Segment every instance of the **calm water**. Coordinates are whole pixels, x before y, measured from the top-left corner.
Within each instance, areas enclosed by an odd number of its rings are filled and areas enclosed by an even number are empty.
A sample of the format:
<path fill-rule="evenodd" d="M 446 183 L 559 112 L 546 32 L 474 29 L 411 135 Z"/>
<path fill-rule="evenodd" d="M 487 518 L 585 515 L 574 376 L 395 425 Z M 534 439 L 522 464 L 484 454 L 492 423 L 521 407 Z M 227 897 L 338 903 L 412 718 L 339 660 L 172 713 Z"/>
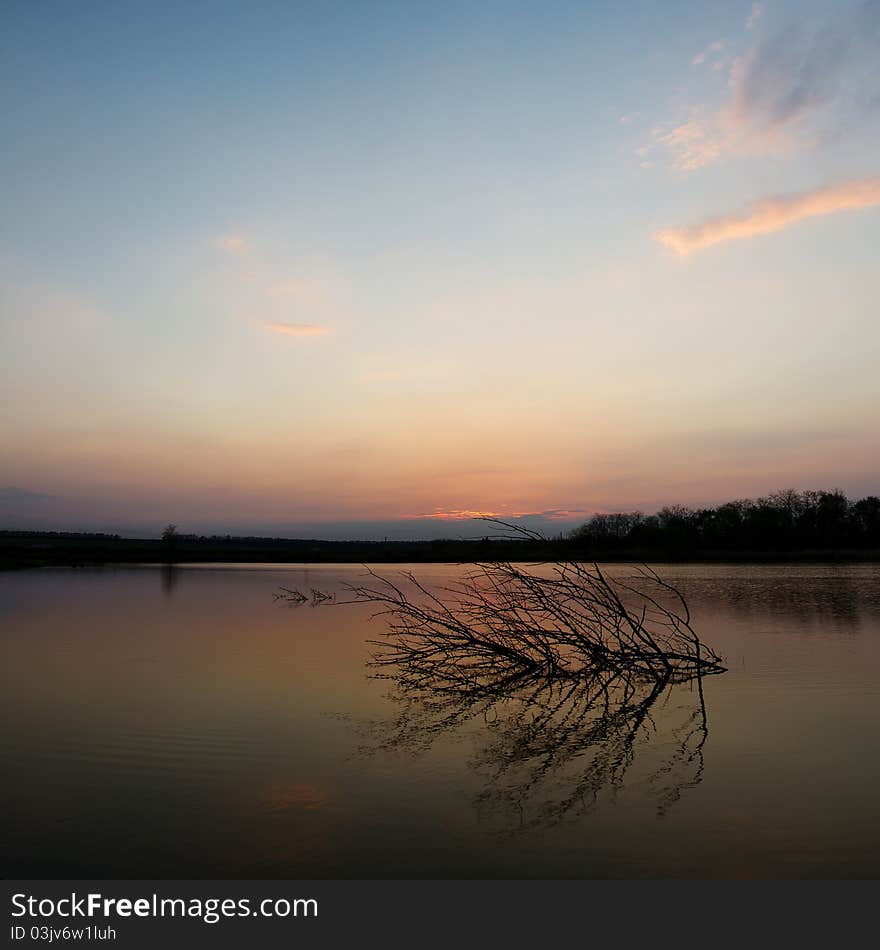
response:
<path fill-rule="evenodd" d="M 614 721 L 581 721 L 563 709 L 551 722 L 518 696 L 487 709 L 468 709 L 403 694 L 392 681 L 372 678 L 365 663 L 382 626 L 364 607 L 285 607 L 272 601 L 278 585 L 335 589 L 361 569 L 335 566 L 310 568 L 199 567 L 50 570 L 0 574 L 0 634 L 2 638 L 3 870 L 5 877 L 878 877 L 880 852 L 880 566 L 675 566 L 661 570 L 687 594 L 700 636 L 725 656 L 730 672 L 704 680 L 708 730 L 702 728 L 697 694 L 688 686 L 673 687 L 657 698 L 631 735 Z M 450 578 L 459 569 L 429 565 L 416 570 L 429 582 Z"/>

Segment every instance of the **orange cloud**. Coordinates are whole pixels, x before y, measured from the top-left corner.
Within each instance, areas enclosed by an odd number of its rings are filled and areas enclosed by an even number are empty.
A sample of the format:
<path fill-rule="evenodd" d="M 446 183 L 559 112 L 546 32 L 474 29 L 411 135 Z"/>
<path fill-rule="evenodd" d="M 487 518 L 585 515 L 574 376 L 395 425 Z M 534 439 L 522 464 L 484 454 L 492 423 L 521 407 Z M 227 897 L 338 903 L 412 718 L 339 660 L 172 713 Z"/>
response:
<path fill-rule="evenodd" d="M 316 336 L 323 335 L 329 332 L 329 328 L 323 326 L 307 324 L 295 324 L 279 322 L 268 322 L 263 325 L 268 330 L 281 335 L 301 337 Z"/>
<path fill-rule="evenodd" d="M 214 245 L 219 249 L 231 255 L 238 255 L 243 253 L 247 247 L 247 243 L 243 237 L 232 235 L 219 237 L 214 241 Z"/>
<path fill-rule="evenodd" d="M 493 519 L 503 520 L 508 519 L 539 518 L 549 521 L 564 521 L 579 517 L 585 517 L 593 512 L 582 509 L 553 509 L 522 511 L 518 510 L 496 511 L 460 509 L 437 507 L 433 511 L 416 514 L 406 514 L 400 515 L 401 519 L 408 520 L 428 519 L 446 521 Z"/>
<path fill-rule="evenodd" d="M 424 513 L 403 515 L 402 518 L 407 520 L 428 519 L 447 521 L 468 520 L 486 518 L 499 518 L 503 516 L 499 512 L 456 509 L 435 508 L 433 511 Z"/>
<path fill-rule="evenodd" d="M 684 256 L 713 245 L 732 240 L 740 240 L 780 231 L 806 218 L 833 214 L 840 211 L 865 208 L 880 205 L 880 177 L 857 181 L 846 182 L 798 194 L 770 197 L 753 202 L 743 210 L 710 218 L 682 228 L 661 230 L 653 235 L 654 239 Z"/>

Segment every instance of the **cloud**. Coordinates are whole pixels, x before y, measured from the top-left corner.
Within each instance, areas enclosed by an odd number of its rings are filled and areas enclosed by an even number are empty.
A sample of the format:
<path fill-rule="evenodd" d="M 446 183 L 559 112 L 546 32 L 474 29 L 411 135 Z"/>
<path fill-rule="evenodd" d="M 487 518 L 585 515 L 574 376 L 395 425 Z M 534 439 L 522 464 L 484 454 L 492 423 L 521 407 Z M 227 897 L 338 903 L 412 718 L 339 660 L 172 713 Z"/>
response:
<path fill-rule="evenodd" d="M 698 114 L 670 130 L 655 130 L 655 140 L 665 146 L 673 153 L 673 166 L 683 171 L 692 171 L 710 164 L 719 157 L 724 147 L 724 141 L 711 121 L 707 121 Z"/>
<path fill-rule="evenodd" d="M 731 240 L 740 240 L 780 231 L 806 218 L 828 215 L 847 210 L 861 209 L 880 205 L 880 177 L 857 181 L 845 182 L 797 194 L 769 197 L 751 203 L 743 210 L 710 218 L 682 228 L 661 230 L 653 238 L 684 256 L 716 244 Z"/>
<path fill-rule="evenodd" d="M 279 335 L 291 337 L 319 336 L 330 332 L 328 324 L 337 322 L 338 314 L 332 296 L 332 289 L 327 281 L 307 275 L 288 277 L 273 275 L 267 269 L 260 266 L 260 254 L 253 254 L 255 269 L 237 275 L 239 280 L 247 285 L 247 290 L 238 295 L 242 303 L 242 318 L 252 324 L 258 325 Z"/>
<path fill-rule="evenodd" d="M 536 512 L 531 515 L 532 517 L 541 518 L 547 521 L 568 521 L 580 519 L 586 519 L 596 512 L 582 508 L 558 508 L 556 509 L 548 509 L 540 512 Z"/>
<path fill-rule="evenodd" d="M 309 324 L 296 324 L 280 322 L 267 322 L 263 324 L 265 328 L 280 335 L 298 337 L 308 337 L 324 335 L 329 332 L 329 327 Z"/>
<path fill-rule="evenodd" d="M 842 74 L 850 56 L 853 37 L 837 23 L 803 39 L 799 27 L 791 27 L 758 44 L 733 64 L 730 80 L 732 96 L 724 117 L 736 129 L 750 129 L 759 134 L 788 127 L 831 103 L 841 92 Z"/>
<path fill-rule="evenodd" d="M 456 521 L 475 520 L 489 518 L 501 518 L 503 513 L 491 511 L 483 511 L 459 509 L 452 509 L 439 507 L 430 512 L 414 514 L 406 514 L 401 516 L 402 520 L 427 519 L 445 521 Z"/>
<path fill-rule="evenodd" d="M 752 6 L 750 13 L 746 21 L 746 29 L 753 30 L 757 27 L 764 14 L 764 6 L 763 2 L 755 2 Z"/>
<path fill-rule="evenodd" d="M 14 486 L 6 485 L 8 486 L 0 486 L 0 504 L 10 504 L 14 505 L 48 501 L 53 497 L 49 495 Z"/>
<path fill-rule="evenodd" d="M 880 97 L 880 73 L 874 67 L 880 47 L 880 0 L 838 7 L 833 15 L 818 25 L 791 21 L 767 36 L 762 30 L 742 55 L 728 57 L 722 41 L 715 41 L 693 58 L 694 66 L 711 61 L 713 70 L 727 72 L 727 99 L 719 106 L 692 105 L 684 119 L 654 130 L 654 144 L 670 151 L 673 168 L 690 172 L 731 156 L 752 156 L 782 154 L 811 147 L 834 134 L 838 136 L 850 126 L 861 124 L 872 111 L 869 105 Z M 754 32 L 763 12 L 762 4 L 754 4 L 746 26 Z"/>
<path fill-rule="evenodd" d="M 247 242 L 243 237 L 235 235 L 226 235 L 215 239 L 213 243 L 215 247 L 224 252 L 231 255 L 236 256 L 243 254 L 248 248 Z"/>
<path fill-rule="evenodd" d="M 692 60 L 692 65 L 696 66 L 701 65 L 709 59 L 715 58 L 716 54 L 722 53 L 725 47 L 725 43 L 722 39 L 711 43 L 703 50 L 696 54 Z"/>
<path fill-rule="evenodd" d="M 405 514 L 400 516 L 402 520 L 466 521 L 491 519 L 515 523 L 529 520 L 545 522 L 565 522 L 585 518 L 594 512 L 581 508 L 555 508 L 538 511 L 484 511 L 438 507 L 432 511 L 416 514 Z"/>

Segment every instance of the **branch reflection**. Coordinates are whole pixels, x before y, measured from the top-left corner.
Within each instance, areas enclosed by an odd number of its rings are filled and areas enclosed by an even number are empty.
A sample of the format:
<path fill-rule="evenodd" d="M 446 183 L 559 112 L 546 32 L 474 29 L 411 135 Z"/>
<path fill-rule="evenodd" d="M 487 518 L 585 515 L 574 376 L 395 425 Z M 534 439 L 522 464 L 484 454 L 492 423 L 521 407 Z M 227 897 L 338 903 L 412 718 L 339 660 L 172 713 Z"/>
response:
<path fill-rule="evenodd" d="M 513 676 L 504 681 L 476 682 L 466 688 L 439 662 L 431 672 L 422 662 L 416 667 L 379 656 L 370 663 L 372 675 L 387 680 L 391 688 L 388 697 L 397 706 L 397 715 L 366 727 L 364 751 L 369 754 L 394 751 L 422 755 L 443 737 L 473 742 L 475 750 L 469 763 L 485 784 L 474 801 L 481 818 L 507 833 L 516 833 L 578 819 L 596 808 L 604 800 L 614 800 L 626 786 L 636 786 L 652 798 L 661 816 L 703 778 L 705 749 L 709 732 L 701 678 L 667 675 L 656 678 L 609 670 L 573 680 Z"/>

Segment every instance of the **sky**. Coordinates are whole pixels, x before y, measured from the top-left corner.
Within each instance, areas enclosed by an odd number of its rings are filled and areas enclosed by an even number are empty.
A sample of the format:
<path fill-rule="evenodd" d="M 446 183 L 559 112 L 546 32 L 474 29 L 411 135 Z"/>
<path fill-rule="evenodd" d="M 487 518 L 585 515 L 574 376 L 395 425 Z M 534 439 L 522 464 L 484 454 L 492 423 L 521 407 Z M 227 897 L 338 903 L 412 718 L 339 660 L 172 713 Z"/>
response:
<path fill-rule="evenodd" d="M 582 522 L 593 512 L 710 504 L 785 488 L 841 488 L 854 497 L 880 492 L 880 395 L 878 305 L 880 238 L 880 2 L 443 2 L 63 3 L 4 0 L 0 53 L 0 526 L 157 532 L 170 521 L 185 531 L 304 533 L 317 537 L 465 535 L 475 512 L 559 527 Z"/>

